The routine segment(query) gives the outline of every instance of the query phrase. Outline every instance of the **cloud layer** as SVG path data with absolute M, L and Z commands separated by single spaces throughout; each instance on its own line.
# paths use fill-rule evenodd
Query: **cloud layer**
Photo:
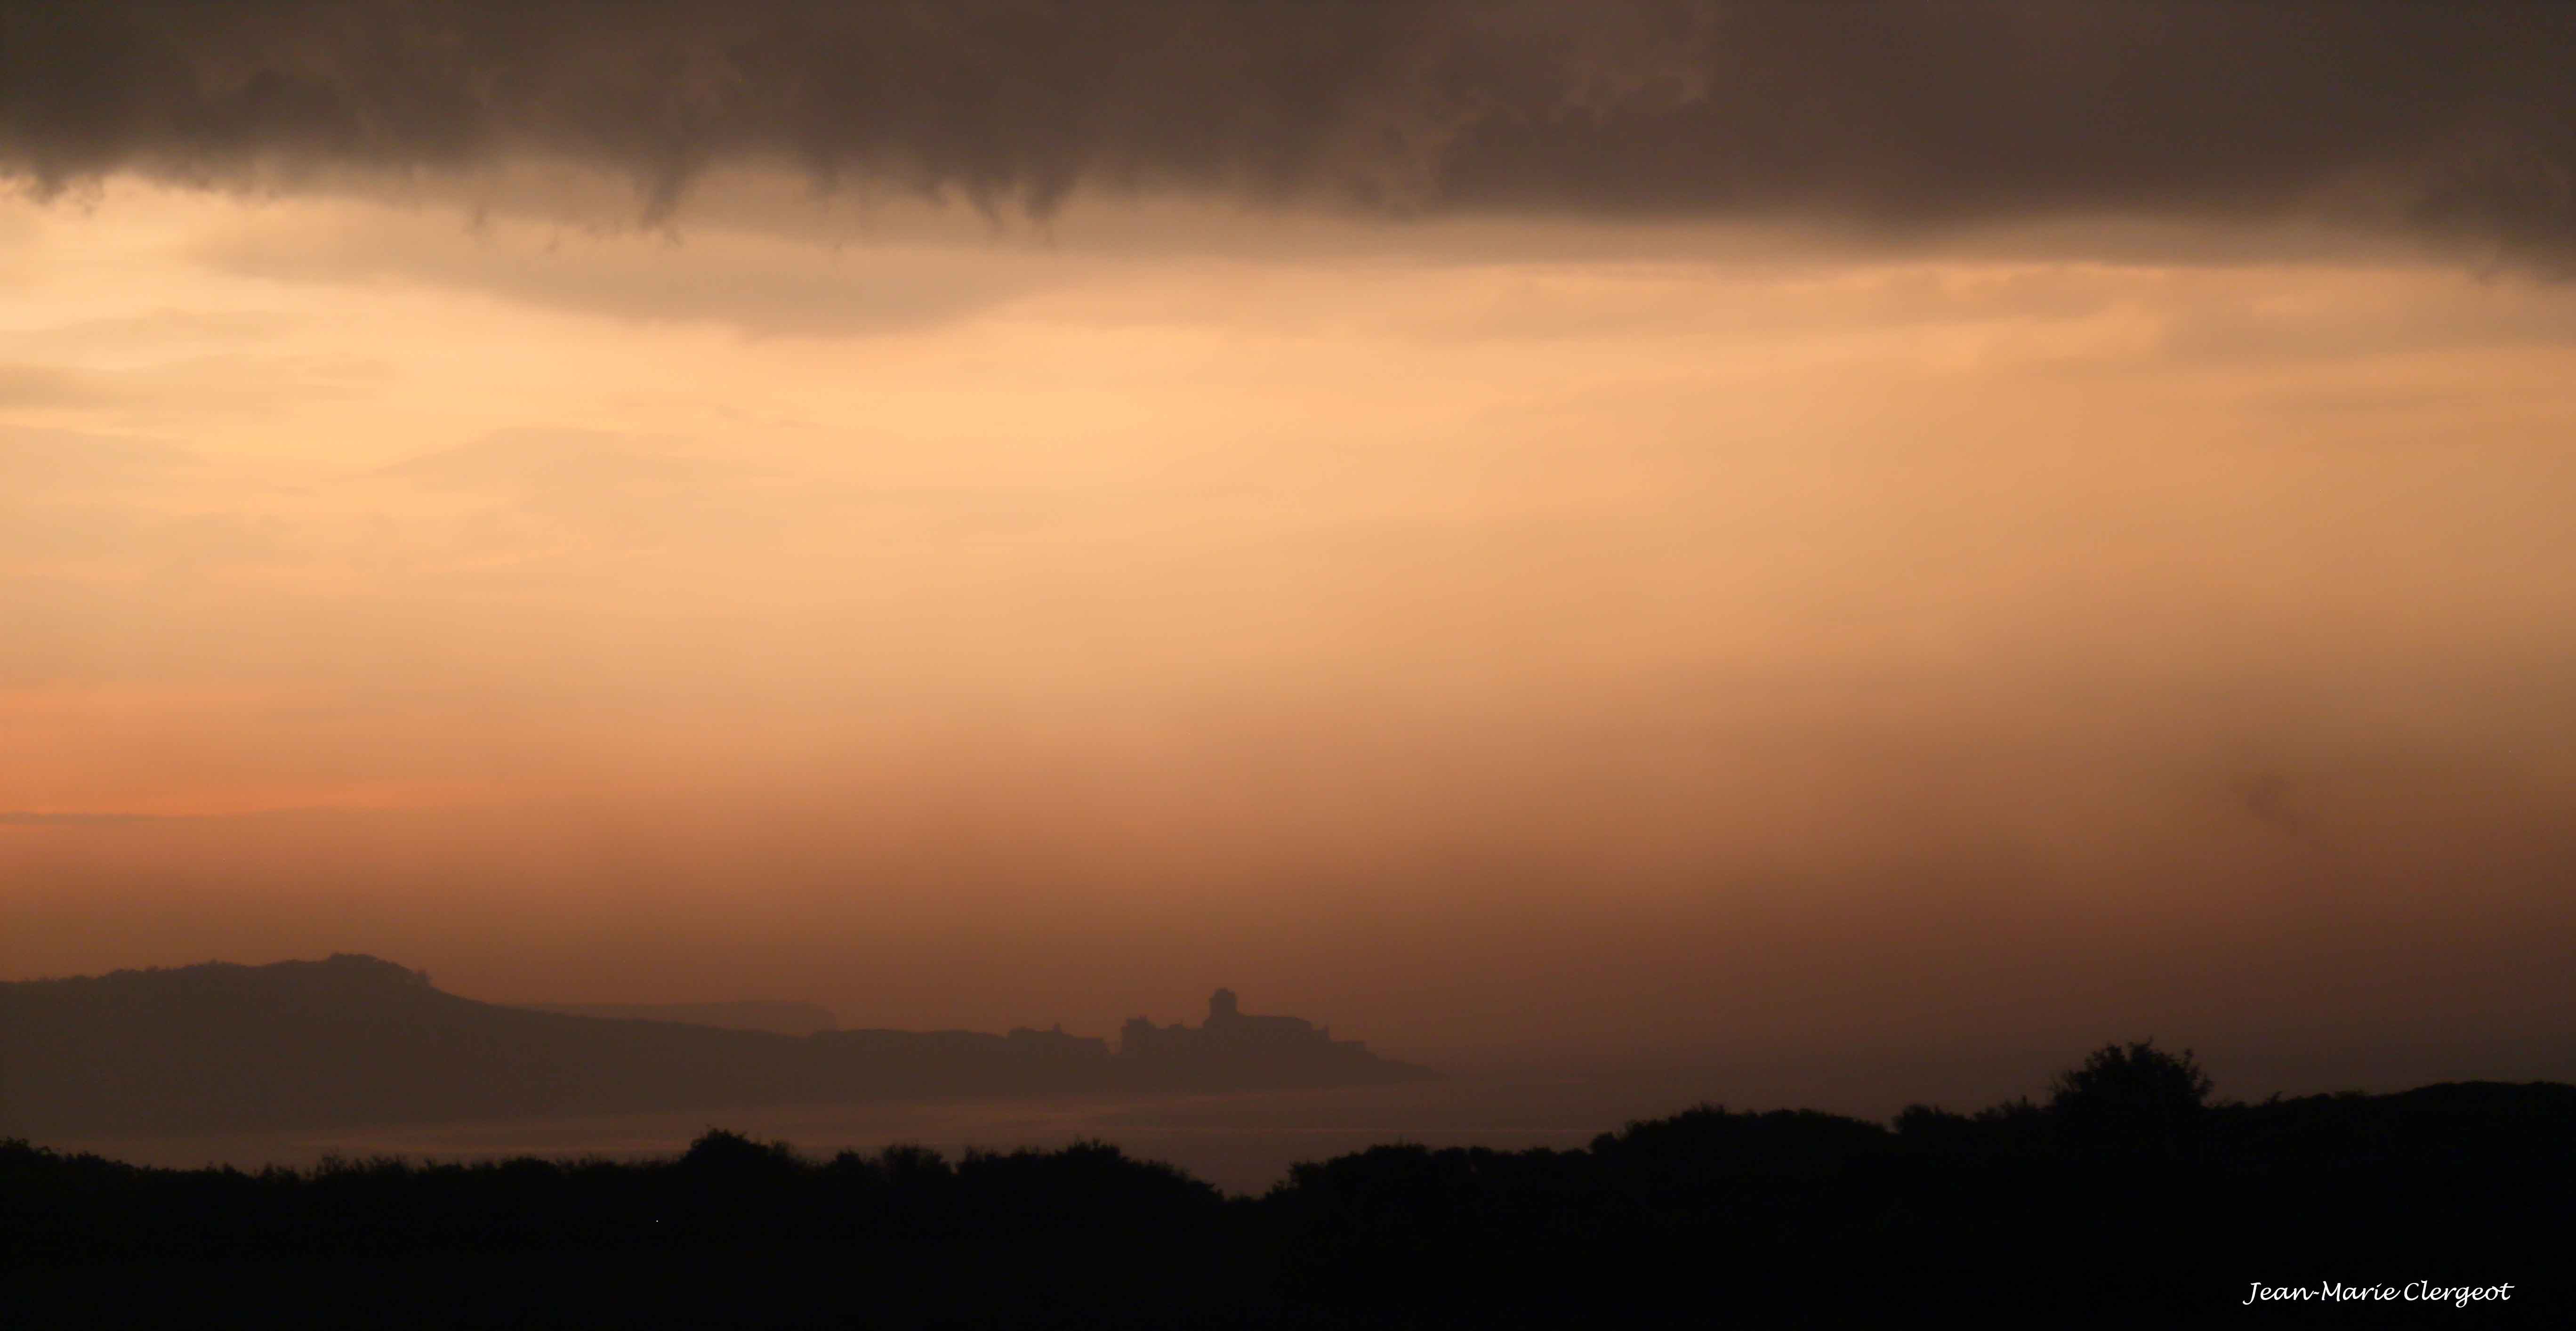
M 1806 219 L 1877 229 L 2080 215 L 2322 219 L 2409 228 L 2555 260 L 2576 243 L 2575 13 L 2549 6 L 2466 3 L 1993 3 L 1205 4 L 1197 0 L 828 5 L 789 0 L 164 5 L 0 0 L 0 169 L 55 187 L 125 168 L 195 179 L 288 178 L 313 169 L 473 169 L 519 158 L 575 159 L 633 175 L 653 213 L 673 209 L 709 167 L 783 161 L 837 186 L 948 195 L 1043 213 L 1079 189 L 1199 192 L 1417 216 L 1476 212 Z

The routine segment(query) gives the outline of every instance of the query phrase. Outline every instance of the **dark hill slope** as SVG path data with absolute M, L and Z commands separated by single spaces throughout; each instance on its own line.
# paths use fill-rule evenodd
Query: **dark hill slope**
M 0 1130 L 36 1134 L 182 1132 L 761 1103 L 809 1092 L 798 1041 L 782 1036 L 657 1022 L 601 1020 L 499 1007 L 440 992 L 418 973 L 369 957 L 342 955 L 323 961 L 249 967 L 222 963 L 0 986 Z
M 652 1004 L 615 1003 L 597 1004 L 527 1003 L 515 1005 L 533 1011 L 608 1019 L 674 1022 L 728 1029 L 765 1031 L 799 1037 L 837 1028 L 837 1020 L 829 1010 L 810 1003 L 778 1000 L 741 1000 L 728 1002 Z

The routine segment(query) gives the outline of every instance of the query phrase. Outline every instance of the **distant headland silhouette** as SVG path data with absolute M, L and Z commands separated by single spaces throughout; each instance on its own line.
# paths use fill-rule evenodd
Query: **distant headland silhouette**
M 220 963 L 0 984 L 0 1133 L 55 1137 L 329 1127 L 593 1113 L 686 1110 L 911 1097 L 1129 1090 L 1238 1090 L 1382 1083 L 1431 1077 L 1429 1069 L 1381 1058 L 1299 1018 L 1242 1014 L 1231 990 L 1218 990 L 1199 1028 L 1130 1020 L 1114 1051 L 1105 1039 L 1023 1027 L 1005 1033 L 819 1028 L 793 1035 L 775 1025 L 805 1005 L 767 1003 L 549 1010 L 477 1002 L 435 989 L 427 974 L 370 956 L 340 953 L 327 959 L 254 966 Z
M 838 1028 L 833 1012 L 812 1003 L 777 1000 L 737 1000 L 705 1003 L 525 1003 L 512 1005 L 536 1011 L 618 1020 L 649 1020 L 800 1036 Z

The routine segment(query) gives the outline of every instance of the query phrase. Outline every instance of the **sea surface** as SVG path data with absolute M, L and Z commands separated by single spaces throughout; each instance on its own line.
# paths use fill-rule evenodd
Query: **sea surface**
M 1885 1122 L 1910 1101 L 1969 1111 L 2021 1095 L 2046 1098 L 2050 1074 L 2079 1061 L 2085 1046 L 2070 1040 L 2063 1049 L 1921 1049 L 1908 1055 L 1856 1058 L 1831 1051 L 1680 1066 L 1457 1071 L 1432 1081 L 1340 1088 L 1219 1093 L 1102 1093 L 759 1106 L 670 1112 L 188 1136 L 51 1139 L 40 1146 L 162 1166 L 309 1167 L 328 1156 L 454 1162 L 525 1156 L 632 1159 L 675 1155 L 711 1127 L 787 1143 L 810 1158 L 905 1143 L 949 1155 L 1104 1140 L 1139 1158 L 1168 1162 L 1230 1192 L 1257 1195 L 1285 1178 L 1291 1166 L 1387 1144 L 1574 1149 L 1629 1123 L 1716 1102 L 1736 1111 L 1804 1107 Z M 2390 1091 L 2451 1079 L 2576 1081 L 2576 1063 L 2562 1050 L 2548 1055 L 2454 1039 L 2421 1049 L 2381 1049 L 2371 1057 L 2333 1048 L 2225 1053 L 2208 1061 L 2223 1099 L 2355 1089 Z
M 1258 1194 L 1284 1178 L 1292 1165 L 1392 1143 L 1455 1146 L 1579 1148 L 1634 1119 L 1664 1116 L 1717 1097 L 1711 1076 L 1684 1072 L 1495 1074 L 1384 1086 L 1226 1093 L 1107 1094 L 823 1104 L 218 1135 L 55 1140 L 42 1145 L 161 1166 L 309 1167 L 323 1159 L 397 1156 L 424 1162 L 468 1161 L 516 1156 L 639 1158 L 677 1154 L 701 1133 L 717 1127 L 788 1144 L 810 1157 L 914 1143 L 949 1155 L 1106 1140 L 1135 1157 L 1168 1162 L 1233 1193 Z

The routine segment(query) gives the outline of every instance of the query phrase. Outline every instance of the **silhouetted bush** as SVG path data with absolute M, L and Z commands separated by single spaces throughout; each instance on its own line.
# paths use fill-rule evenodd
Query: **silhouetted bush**
M 2211 1082 L 2187 1050 L 2178 1056 L 2154 1048 L 2151 1040 L 2108 1045 L 2090 1054 L 2082 1066 L 2059 1075 L 2049 1108 L 2070 1147 L 2093 1154 L 2172 1160 L 2199 1148 Z
M 513 1161 L 457 1166 L 331 1159 L 309 1171 L 158 1170 L 0 1141 L 0 1285 L 10 1326 L 1321 1326 L 1342 1327 L 1634 1325 L 1680 1310 L 1693 1325 L 1881 1324 L 1963 1309 L 1987 1324 L 2192 1325 L 2238 1315 L 2250 1281 L 2381 1280 L 2515 1285 L 2518 1313 L 2564 1302 L 2564 1236 L 2576 1230 L 2576 1087 L 2477 1084 L 2215 1106 L 2195 1062 L 2142 1044 L 2106 1047 L 2061 1078 L 2048 1108 L 2021 1099 L 1968 1115 L 1913 1105 L 1887 1128 L 1807 1110 L 1744 1114 L 1710 1106 L 1628 1125 L 1576 1151 L 1383 1147 L 1298 1166 L 1263 1198 L 1229 1198 L 1170 1166 L 1133 1160 L 1106 1143 L 948 1158 L 918 1146 L 811 1161 L 778 1144 L 712 1130 L 671 1161 Z M 2384 1324 L 2390 1309 L 2267 1307 L 2264 1318 Z

